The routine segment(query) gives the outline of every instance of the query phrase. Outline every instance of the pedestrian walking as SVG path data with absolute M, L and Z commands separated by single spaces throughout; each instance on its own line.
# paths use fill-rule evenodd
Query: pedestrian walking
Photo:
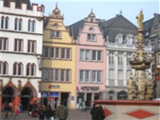
M 43 108 L 44 107 L 40 107 L 40 109 L 38 113 L 39 117 L 39 120 L 44 120 L 45 116 L 45 112 Z
M 52 114 L 52 110 L 50 105 L 47 105 L 46 111 L 45 112 L 46 120 L 51 120 Z
M 64 106 L 64 104 L 65 103 L 61 102 L 59 107 L 58 107 L 56 112 L 57 116 L 59 119 L 60 120 L 67 120 L 68 114 L 68 108 Z
M 30 103 L 28 107 L 28 115 L 30 116 L 32 112 L 32 103 Z
M 82 103 L 82 111 L 86 111 L 86 102 L 84 100 Z
M 55 106 L 56 102 L 54 98 L 53 98 L 50 103 L 52 110 L 55 110 Z
M 93 104 L 93 108 L 92 108 L 90 113 L 92 117 L 92 120 L 99 120 L 97 119 L 97 115 L 98 105 L 97 104 Z
M 105 116 L 103 109 L 104 108 L 100 105 L 97 110 L 96 116 L 97 118 L 97 120 L 104 120 Z

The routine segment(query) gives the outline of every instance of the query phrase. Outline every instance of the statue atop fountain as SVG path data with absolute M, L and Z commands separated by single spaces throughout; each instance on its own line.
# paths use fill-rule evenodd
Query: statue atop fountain
M 152 61 L 151 57 L 148 53 L 144 53 L 144 48 L 143 31 L 143 21 L 144 17 L 143 15 L 143 11 L 140 11 L 139 15 L 135 18 L 137 18 L 138 26 L 138 39 L 136 43 L 137 50 L 135 54 L 133 54 L 130 62 L 130 66 L 134 69 L 136 70 L 135 75 L 131 74 L 130 75 L 130 79 L 127 83 L 128 95 L 128 100 L 152 100 L 153 96 L 153 90 L 154 84 L 152 80 L 151 73 L 148 73 L 147 77 L 146 74 L 145 70 L 150 68 L 151 63 Z

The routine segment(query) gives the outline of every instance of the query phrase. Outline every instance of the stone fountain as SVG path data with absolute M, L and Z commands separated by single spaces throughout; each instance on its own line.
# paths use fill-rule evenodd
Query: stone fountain
M 147 76 L 145 70 L 150 68 L 151 63 L 152 61 L 151 57 L 148 53 L 144 53 L 144 47 L 143 30 L 143 13 L 141 10 L 139 14 L 136 18 L 137 18 L 138 26 L 138 36 L 136 44 L 137 50 L 138 51 L 134 54 L 133 54 L 130 62 L 130 66 L 134 69 L 136 70 L 135 75 L 133 75 L 132 71 L 130 74 L 130 79 L 127 83 L 128 95 L 128 100 L 152 100 L 153 97 L 154 83 L 152 80 L 152 78 L 151 73 L 148 73 Z
M 130 76 L 130 78 L 127 83 L 128 95 L 128 100 L 98 100 L 92 101 L 97 104 L 102 105 L 106 117 L 105 120 L 141 120 L 139 119 L 148 120 L 159 120 L 160 116 L 160 101 L 152 101 L 153 97 L 153 93 L 154 83 L 153 84 L 151 73 L 147 73 L 147 76 L 145 70 L 150 68 L 151 62 L 152 61 L 151 57 L 148 53 L 144 53 L 143 27 L 143 13 L 144 12 L 140 11 L 139 15 L 136 17 L 138 22 L 138 39 L 136 43 L 137 49 L 136 53 L 132 55 L 132 58 L 130 62 L 130 66 L 136 71 L 134 75 L 131 71 Z

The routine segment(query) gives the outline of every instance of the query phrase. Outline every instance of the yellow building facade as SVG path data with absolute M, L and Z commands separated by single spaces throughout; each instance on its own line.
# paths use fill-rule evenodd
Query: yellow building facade
M 64 19 L 60 12 L 57 5 L 56 6 L 51 15 L 45 19 L 44 24 L 43 45 L 43 49 L 42 70 L 42 76 L 41 89 L 42 103 L 46 105 L 47 104 L 52 100 L 55 99 L 56 102 L 58 98 L 60 100 L 58 101 L 63 101 L 66 106 L 71 109 L 73 109 L 76 107 L 75 104 L 76 103 L 75 98 L 75 70 L 76 59 L 75 55 L 76 51 L 76 47 L 73 40 L 72 37 L 71 38 L 67 29 L 63 23 L 63 19 Z

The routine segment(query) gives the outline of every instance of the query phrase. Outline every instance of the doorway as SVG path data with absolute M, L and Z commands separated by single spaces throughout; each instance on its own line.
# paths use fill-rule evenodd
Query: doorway
M 26 87 L 22 90 L 21 95 L 21 100 L 23 107 L 24 112 L 26 110 L 28 110 L 28 107 L 31 100 L 33 96 L 32 97 L 32 92 L 31 88 L 27 87 Z
M 14 95 L 14 89 L 11 87 L 9 86 L 5 88 L 2 92 L 2 104 L 8 103 L 12 102 L 12 99 Z
M 65 106 L 68 107 L 68 103 L 69 93 L 61 93 L 61 101 L 63 101 Z

